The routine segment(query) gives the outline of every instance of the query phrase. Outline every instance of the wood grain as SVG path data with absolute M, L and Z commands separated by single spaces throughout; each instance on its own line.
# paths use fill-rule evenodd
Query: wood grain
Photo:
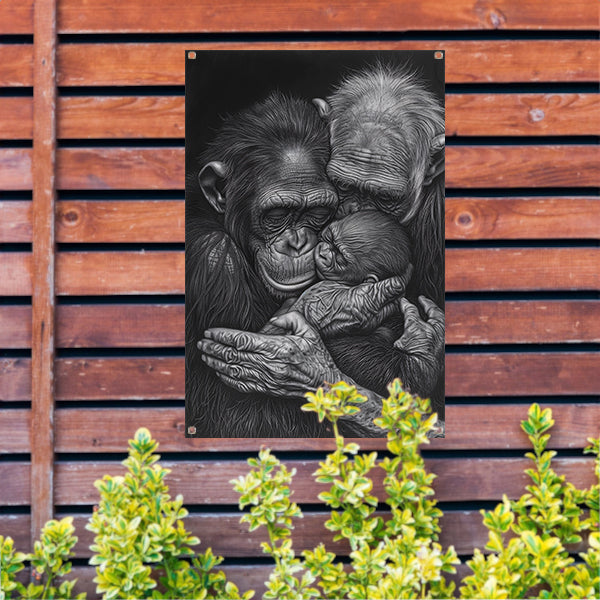
M 5 191 L 14 190 L 31 190 L 33 182 L 32 177 L 32 150 L 28 148 L 4 148 L 0 147 L 0 189 Z
M 190 514 L 183 523 L 188 531 L 201 538 L 202 548 L 211 547 L 215 554 L 229 558 L 247 558 L 256 557 L 261 542 L 266 540 L 266 534 L 262 529 L 249 533 L 247 524 L 240 522 L 242 512 L 219 512 L 210 514 Z M 488 531 L 483 524 L 481 515 L 478 510 L 446 511 L 440 521 L 441 532 L 439 542 L 443 547 L 454 546 L 459 555 L 472 554 L 475 547 L 483 550 L 488 540 Z M 328 551 L 334 552 L 339 556 L 348 556 L 350 552 L 349 544 L 345 540 L 333 542 L 333 533 L 325 529 L 325 521 L 330 517 L 329 513 L 304 511 L 303 518 L 295 520 L 292 534 L 293 546 L 296 552 L 312 549 L 322 542 Z M 29 545 L 20 532 L 20 528 L 26 527 L 29 520 L 29 515 L 0 515 L 0 529 L 15 540 L 15 547 L 22 551 L 29 551 Z M 72 515 L 78 541 L 73 549 L 76 558 L 90 558 L 89 546 L 93 543 L 94 534 L 84 529 L 91 514 L 76 513 Z M 585 542 L 568 547 L 575 552 L 585 550 Z M 376 515 L 388 519 L 389 513 L 377 510 Z
M 438 41 L 314 42 L 253 42 L 235 43 L 231 42 L 179 43 L 136 43 L 120 44 L 110 43 L 64 44 L 58 48 L 58 81 L 61 86 L 91 86 L 184 85 L 184 52 L 192 46 L 196 49 L 333 49 L 446 50 L 446 83 L 485 83 L 545 81 L 597 81 L 600 44 L 594 40 Z
M 190 0 L 183 4 L 176 4 L 165 10 L 160 0 L 120 0 L 99 0 L 83 3 L 77 0 L 63 0 L 59 6 L 59 29 L 60 33 L 103 32 L 228 32 L 295 31 L 376 31 L 514 29 L 593 29 L 597 24 L 597 10 L 592 0 L 573 0 L 568 4 L 549 4 L 539 0 L 527 0 L 517 3 L 512 0 L 474 3 L 470 0 L 451 0 L 442 11 L 436 0 L 423 0 L 417 4 L 397 0 L 375 0 L 350 4 L 344 0 L 331 0 L 326 4 L 313 0 L 289 0 L 283 4 L 262 0 L 254 1 L 251 12 L 245 3 L 238 0 L 225 0 L 218 4 L 207 0 Z
M 33 33 L 33 0 L 3 0 L 0 4 L 0 34 L 28 34 Z
M 596 94 L 551 94 L 446 94 L 446 136 L 503 136 L 580 135 L 598 135 L 600 131 L 600 96 Z
M 24 243 L 31 242 L 32 238 L 31 213 L 31 201 L 0 201 L 0 243 Z
M 23 252 L 5 252 L 0 254 L 0 271 L 3 277 L 0 277 L 0 295 L 5 296 L 30 296 L 32 292 L 31 278 L 32 268 L 32 258 L 31 253 Z
M 31 87 L 33 84 L 33 48 L 32 44 L 0 44 L 0 87 Z
M 600 342 L 600 301 L 596 300 L 585 301 L 573 300 L 549 300 L 547 301 L 496 301 L 478 302 L 456 301 L 446 303 L 446 344 L 511 344 Z
M 33 103 L 31 98 L 25 97 L 0 97 L 0 139 L 7 140 L 19 140 L 32 139 L 33 131 Z
M 23 400 L 31 400 L 31 360 L 28 358 L 0 358 L 0 401 Z
M 587 135 L 600 134 L 600 100 L 598 94 L 446 94 L 446 136 L 510 136 Z M 58 99 L 58 137 L 62 139 L 179 138 L 184 137 L 184 96 L 67 96 Z M 0 108 L 5 117 L 0 123 L 0 132 L 8 139 L 24 139 L 31 136 L 30 98 L 0 98 Z
M 7 454 L 26 454 L 31 452 L 31 433 L 30 429 L 31 419 L 31 411 L 28 409 L 4 409 L 0 421 L 0 455 Z M 28 528 L 22 532 L 29 539 L 30 528 Z M 3 530 L 2 535 L 7 535 Z M 0 532 L 3 527 L 0 524 Z
M 600 290 L 600 248 L 590 247 L 588 248 L 529 248 L 511 249 L 507 248 L 461 249 L 447 249 L 446 254 L 446 291 L 477 291 L 481 290 L 496 291 L 509 289 L 514 290 Z
M 600 235 L 600 198 L 588 197 L 576 197 L 472 198 L 445 198 L 445 235 L 447 240 L 516 239 L 598 239 Z
M 31 347 L 31 305 L 0 305 L 0 348 L 9 349 L 22 349 Z
M 508 146 L 449 146 L 446 151 L 446 188 L 545 187 L 587 187 L 600 185 L 600 171 L 596 168 L 600 157 L 600 147 L 592 145 L 574 145 Z M 61 148 L 58 152 L 57 180 L 59 189 L 70 190 L 113 189 L 182 189 L 184 185 L 184 148 L 102 148 Z

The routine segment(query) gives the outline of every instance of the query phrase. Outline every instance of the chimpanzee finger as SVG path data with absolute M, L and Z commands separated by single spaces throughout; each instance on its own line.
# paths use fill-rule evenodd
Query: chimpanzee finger
M 226 375 L 236 380 L 245 381 L 256 380 L 256 373 L 251 369 L 235 364 L 231 364 L 221 360 L 212 357 L 208 355 L 202 355 L 202 360 L 210 367 L 219 373 Z
M 271 356 L 274 354 L 269 351 L 273 345 L 274 336 L 266 335 L 226 328 L 213 328 L 204 332 L 205 338 L 227 346 L 231 346 L 240 351 L 257 352 Z
M 411 277 L 413 269 L 412 264 L 409 264 L 404 274 L 391 277 L 382 281 L 376 282 L 372 284 L 375 292 L 380 295 L 380 297 L 384 299 L 396 297 L 404 294 Z
M 233 347 L 221 344 L 210 340 L 205 339 L 198 342 L 197 347 L 204 354 L 223 361 L 230 364 L 242 364 L 251 365 L 258 359 L 256 354 L 240 351 Z
M 405 325 L 405 330 L 412 326 L 418 325 L 421 320 L 419 313 L 418 308 L 405 298 L 402 298 L 401 303 L 401 308 L 404 315 Z
M 425 312 L 429 320 L 437 321 L 443 324 L 445 319 L 444 311 L 437 306 L 434 302 L 425 296 L 419 296 L 419 301 Z
M 223 373 L 216 372 L 217 376 L 227 385 L 232 388 L 244 393 L 261 392 L 260 386 L 253 382 L 247 380 L 243 381 L 239 381 L 237 380 L 222 374 Z

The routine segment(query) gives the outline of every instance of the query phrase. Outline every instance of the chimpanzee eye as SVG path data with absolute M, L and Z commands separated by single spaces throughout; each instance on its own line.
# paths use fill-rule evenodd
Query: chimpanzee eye
M 262 217 L 263 222 L 269 227 L 275 228 L 280 226 L 284 224 L 287 220 L 290 214 L 288 210 L 284 208 L 274 208 L 265 212 Z
M 312 223 L 316 225 L 320 225 L 324 224 L 329 220 L 332 215 L 331 209 L 326 207 L 316 207 L 309 210 L 305 213 L 306 218 Z

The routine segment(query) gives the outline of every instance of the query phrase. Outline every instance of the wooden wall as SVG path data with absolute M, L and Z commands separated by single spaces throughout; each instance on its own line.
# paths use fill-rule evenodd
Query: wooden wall
M 105 472 L 118 473 L 128 437 L 142 424 L 152 431 L 171 470 L 172 493 L 183 493 L 192 515 L 187 526 L 225 558 L 227 571 L 243 587 L 259 585 L 266 573 L 255 536 L 238 524 L 237 499 L 227 481 L 245 470 L 244 459 L 259 448 L 261 440 L 187 440 L 183 438 L 184 144 L 184 48 L 346 48 L 445 49 L 447 70 L 446 337 L 447 436 L 424 453 L 438 476 L 435 486 L 445 512 L 443 541 L 465 556 L 486 543 L 477 508 L 522 491 L 526 439 L 518 427 L 530 401 L 552 406 L 557 423 L 551 445 L 558 450 L 557 468 L 582 486 L 592 481 L 591 463 L 580 452 L 587 436 L 598 435 L 600 382 L 600 204 L 598 64 L 597 6 L 594 0 L 451 0 L 447 2 L 268 0 L 240 1 L 80 0 L 2 0 L 0 12 L 0 533 L 14 536 L 21 551 L 30 548 L 30 536 L 51 513 L 75 515 L 79 538 L 76 563 L 82 589 L 93 590 L 92 571 L 86 564 L 90 535 L 82 527 L 97 498 L 92 483 Z M 307 509 L 296 531 L 298 549 L 323 541 L 323 515 L 310 474 L 330 442 L 272 440 L 269 444 L 298 468 L 295 498 Z

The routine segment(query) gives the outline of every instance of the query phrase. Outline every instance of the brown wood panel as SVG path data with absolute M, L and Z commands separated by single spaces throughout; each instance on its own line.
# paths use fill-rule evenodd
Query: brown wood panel
M 4 0 L 0 5 L 0 34 L 28 34 L 33 33 L 33 0 Z
M 462 198 L 446 198 L 445 209 L 445 238 L 451 240 L 506 239 L 598 239 L 600 235 L 600 198 L 588 197 L 576 197 L 474 198 L 464 197 Z
M 596 300 L 585 301 L 573 300 L 544 300 L 542 301 L 494 301 L 478 302 L 456 301 L 446 303 L 446 344 L 474 344 L 557 343 L 600 342 L 600 301 Z
M 376 31 L 514 29 L 594 29 L 597 25 L 597 8 L 592 0 L 573 0 L 567 4 L 549 4 L 539 0 L 481 2 L 473 4 L 472 0 L 453 0 L 445 4 L 442 11 L 437 0 L 423 0 L 417 4 L 398 0 L 372 0 L 358 4 L 340 0 L 330 0 L 326 3 L 310 0 L 289 0 L 282 4 L 264 0 L 255 1 L 250 12 L 247 4 L 238 0 L 223 0 L 220 4 L 207 0 L 195 0 L 173 5 L 166 11 L 161 0 L 120 0 L 100 0 L 83 4 L 77 0 L 63 0 L 59 6 L 59 29 L 60 33 L 103 32 L 250 32 L 277 31 Z
M 86 201 L 71 200 L 59 202 L 57 208 L 57 241 L 62 242 L 133 242 L 137 241 L 156 242 L 183 242 L 185 238 L 184 227 L 185 223 L 184 202 L 177 200 L 168 200 L 154 201 L 150 200 L 132 201 Z
M 59 255 L 57 262 L 57 294 L 62 295 L 101 295 L 124 294 L 180 294 L 184 293 L 184 253 L 173 251 L 162 252 L 158 251 L 140 252 L 64 252 Z
M 551 94 L 446 94 L 446 136 L 488 136 L 527 135 L 531 136 L 546 135 L 591 135 L 600 133 L 600 96 L 596 94 Z
M 26 506 L 30 504 L 31 500 L 31 487 L 30 476 L 31 472 L 30 463 L 25 461 L 12 461 L 10 462 L 0 462 L 0 481 L 2 481 L 2 506 Z
M 600 156 L 600 147 L 592 145 L 538 145 L 532 146 L 449 146 L 446 151 L 446 184 L 448 188 L 529 187 L 600 186 L 600 172 L 597 167 Z M 63 148 L 58 151 L 57 188 L 68 190 L 109 189 L 182 189 L 184 185 L 184 148 Z
M 31 306 L 27 305 L 0 305 L 0 348 L 7 349 L 19 349 L 31 347 Z
M 0 87 L 31 87 L 33 83 L 33 46 L 30 44 L 0 44 Z
M 33 134 L 33 104 L 31 98 L 25 97 L 0 97 L 0 139 L 6 140 L 25 139 L 31 139 Z
M 600 274 L 598 267 L 600 259 L 600 248 L 591 247 L 587 248 L 511 248 L 447 249 L 446 254 L 446 291 L 553 290 L 598 290 Z M 161 294 L 184 294 L 184 253 L 178 251 L 116 252 L 62 252 L 57 258 L 57 294 L 64 295 Z M 17 282 L 0 282 L 0 290 L 9 295 L 27 295 L 28 254 L 22 253 L 5 253 L 0 260 L 20 278 Z
M 527 407 L 522 405 L 499 404 L 495 405 L 447 405 L 446 410 L 446 439 L 431 439 L 431 448 L 437 450 L 484 449 L 530 449 L 530 443 L 520 427 L 520 421 L 526 418 Z M 141 424 L 140 411 L 136 409 L 114 409 L 110 408 L 82 409 L 59 409 L 56 414 L 57 451 L 63 453 L 94 452 L 123 452 L 136 430 Z M 187 439 L 183 437 L 185 429 L 184 408 L 145 408 L 143 414 L 143 425 L 148 428 L 159 442 L 161 452 L 200 451 L 204 452 L 257 451 L 264 445 L 274 450 L 322 450 L 333 451 L 335 447 L 332 439 L 316 439 L 304 440 L 280 438 L 262 439 Z M 584 448 L 587 444 L 587 438 L 597 435 L 600 412 L 600 404 L 572 403 L 551 405 L 555 421 L 550 444 L 551 448 Z M 361 448 L 385 449 L 385 439 L 358 439 Z
M 58 138 L 184 138 L 184 96 L 119 96 L 91 97 L 64 97 L 60 99 L 58 110 Z
M 31 253 L 21 252 L 5 252 L 0 254 L 0 271 L 3 275 L 0 279 L 0 295 L 7 296 L 30 296 L 32 292 L 31 281 L 32 258 Z
M 578 248 L 518 248 L 450 249 L 446 250 L 446 291 L 547 290 L 600 290 L 600 247 Z
M 183 521 L 186 529 L 201 539 L 201 548 L 211 547 L 214 553 L 227 558 L 236 557 L 256 557 L 260 550 L 260 543 L 267 540 L 264 529 L 249 533 L 247 524 L 240 522 L 241 512 L 223 512 L 209 514 L 191 514 Z M 439 540 L 443 547 L 453 545 L 459 555 L 472 554 L 475 547 L 483 550 L 488 540 L 488 530 L 483 526 L 481 514 L 477 510 L 446 511 L 440 521 L 441 531 Z M 294 549 L 298 553 L 303 550 L 315 548 L 320 542 L 324 543 L 328 551 L 333 551 L 339 556 L 348 556 L 350 552 L 349 544 L 345 540 L 333 542 L 333 533 L 328 531 L 324 524 L 331 514 L 323 512 L 304 512 L 303 518 L 294 520 L 294 527 L 292 535 Z M 0 531 L 12 537 L 19 551 L 30 551 L 29 541 L 22 535 L 21 530 L 28 526 L 29 515 L 0 515 Z M 89 547 L 93 542 L 94 534 L 84 529 L 91 514 L 73 514 L 73 523 L 79 540 L 74 547 L 75 557 L 80 558 L 89 558 L 91 554 Z M 586 543 L 570 546 L 571 551 L 583 551 Z M 389 513 L 382 511 L 375 514 L 387 520 Z
M 32 150 L 28 148 L 0 148 L 0 189 L 7 191 L 10 190 L 32 190 Z
M 192 47 L 199 49 L 332 49 L 446 50 L 446 83 L 528 82 L 533 81 L 597 81 L 600 44 L 593 40 L 453 41 L 426 41 L 344 42 L 287 42 L 201 43 L 71 44 L 60 45 L 58 55 L 58 81 L 61 86 L 158 85 L 184 85 L 184 51 Z
M 0 454 L 30 453 L 31 449 L 31 438 L 30 433 L 31 411 L 27 409 L 3 409 L 0 421 Z M 26 531 L 28 538 L 29 530 Z M 8 534 L 2 532 L 3 536 Z M 0 496 L 0 506 L 2 501 Z M 0 532 L 2 528 L 0 525 Z
M 0 201 L 0 243 L 26 243 L 31 242 L 32 238 L 31 213 L 31 201 Z
M 448 94 L 446 98 L 446 136 L 577 135 L 600 134 L 600 97 L 596 94 Z M 176 138 L 184 136 L 184 97 L 180 96 L 88 96 L 84 97 L 63 97 L 58 100 L 58 138 Z M 7 108 L 15 114 L 20 111 L 20 119 L 28 119 L 26 99 L 18 98 L 19 102 L 7 103 Z M 10 134 L 15 138 L 26 137 L 27 123 L 14 124 L 8 119 L 6 124 L 18 132 Z
M 449 146 L 446 150 L 446 187 L 475 188 L 498 187 L 561 187 L 600 186 L 600 147 L 593 145 L 534 145 L 530 146 Z
M 31 360 L 27 358 L 0 358 L 0 400 L 4 401 L 19 400 L 31 400 Z
M 457 458 L 453 459 L 426 459 L 426 467 L 438 475 L 433 484 L 438 501 L 500 500 L 505 493 L 510 499 L 519 497 L 530 480 L 523 471 L 532 463 L 526 458 Z M 230 480 L 244 474 L 248 468 L 244 461 L 220 461 L 182 462 L 163 461 L 164 466 L 172 470 L 165 480 L 172 495 L 183 494 L 186 504 L 237 504 L 239 496 L 233 491 Z M 56 477 L 56 505 L 90 505 L 98 502 L 98 493 L 92 483 L 106 473 L 119 474 L 124 471 L 120 463 L 103 461 L 95 463 L 74 461 L 67 463 L 60 462 L 55 465 Z M 295 501 L 301 503 L 318 503 L 318 493 L 327 488 L 315 482 L 312 474 L 318 467 L 318 460 L 286 460 L 288 468 L 297 468 L 297 475 L 292 486 Z M 595 481 L 592 458 L 578 458 L 555 458 L 553 465 L 557 472 L 564 475 L 578 487 L 590 487 Z M 377 469 L 373 474 L 375 496 L 382 497 L 382 471 Z M 9 491 L 8 497 L 23 503 Z
M 501 197 L 497 198 L 451 197 L 446 199 L 446 240 L 472 239 L 598 239 L 600 235 L 600 197 Z M 57 241 L 62 242 L 184 242 L 184 202 L 177 200 L 94 201 L 78 200 L 64 200 L 58 202 L 57 217 Z M 25 242 L 31 240 L 28 202 L 0 202 L 0 212 L 9 211 L 4 224 L 0 223 L 0 240 Z

